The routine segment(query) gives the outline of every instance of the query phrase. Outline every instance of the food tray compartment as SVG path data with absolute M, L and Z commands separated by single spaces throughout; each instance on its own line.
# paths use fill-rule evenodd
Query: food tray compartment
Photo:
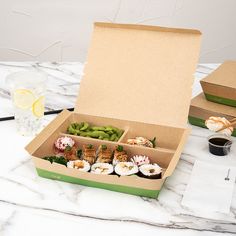
M 70 134 L 67 130 L 69 126 L 73 123 L 78 123 L 85 122 L 89 124 L 89 126 L 100 126 L 98 127 L 107 126 L 111 126 L 123 131 L 123 133 L 119 138 L 119 139 L 114 141 L 119 142 L 127 132 L 128 130 L 128 126 L 123 122 L 119 120 L 101 117 L 98 117 L 86 115 L 79 115 L 75 113 L 72 113 L 68 120 L 67 126 L 63 126 L 61 130 L 60 128 L 60 132 L 69 135 L 67 134 L 74 136 L 81 136 L 71 133 Z M 111 138 L 111 134 L 108 134 L 107 131 L 105 131 L 106 135 L 110 135 Z M 104 132 L 102 131 L 91 131 L 94 132 Z M 95 139 L 91 137 L 87 137 L 93 139 Z M 88 132 L 86 133 L 90 133 L 92 132 Z M 114 142 L 113 139 L 112 142 Z
M 68 126 L 72 123 L 78 122 L 87 122 L 92 125 L 99 126 L 105 126 L 110 125 L 125 131 L 117 142 L 126 144 L 127 139 L 132 138 L 139 137 L 143 137 L 147 138 L 151 140 L 156 136 L 156 148 L 165 151 L 174 152 L 178 146 L 179 142 L 181 139 L 185 129 L 161 125 L 149 124 L 139 122 L 114 119 L 102 117 L 99 117 L 87 115 L 75 113 L 72 113 L 68 120 L 67 125 L 61 126 L 60 132 L 68 135 L 67 130 Z M 77 135 L 72 135 L 75 137 Z
M 51 134 L 47 139 L 36 151 L 34 155 L 38 157 L 46 156 L 50 155 L 54 153 L 53 146 L 56 139 L 60 136 L 69 136 L 81 144 L 92 144 L 96 147 L 102 144 L 105 144 L 113 149 L 119 144 L 123 146 L 132 155 L 146 155 L 150 157 L 150 159 L 159 164 L 164 168 L 167 167 L 171 159 L 174 154 L 179 142 L 182 137 L 184 129 L 171 127 L 171 132 L 169 127 L 158 125 L 153 125 L 137 122 L 106 118 L 87 115 L 75 113 L 71 113 L 67 119 L 58 127 Z M 69 125 L 75 122 L 87 122 L 93 125 L 111 125 L 124 130 L 124 132 L 118 142 L 95 139 L 94 138 L 71 135 L 66 132 Z M 157 137 L 157 148 L 149 148 L 141 146 L 133 145 L 126 144 L 126 140 L 137 136 L 142 136 L 151 139 L 154 137 Z
M 173 152 L 168 152 L 164 150 L 164 151 L 157 149 L 145 148 L 138 146 L 134 146 L 125 144 L 121 144 L 117 142 L 113 142 L 102 140 L 88 138 L 84 137 L 76 136 L 71 136 L 75 141 L 77 144 L 78 148 L 83 148 L 81 147 L 85 144 L 91 144 L 97 149 L 101 144 L 105 144 L 109 148 L 113 150 L 114 150 L 117 145 L 121 145 L 123 146 L 125 151 L 127 151 L 128 156 L 131 157 L 135 155 L 144 155 L 149 157 L 151 161 L 151 162 L 156 163 L 162 167 L 163 169 L 167 168 L 174 154 Z M 41 158 L 45 156 L 48 156 L 55 155 L 53 146 L 56 139 L 60 137 L 65 136 L 62 132 L 62 134 L 56 136 L 56 138 L 53 134 L 53 138 L 52 140 L 51 137 L 49 141 L 44 143 L 33 155 L 33 156 Z
M 127 134 L 128 130 L 127 128 L 119 139 L 118 141 L 114 141 L 102 140 L 94 138 L 88 137 L 79 136 L 66 133 L 60 132 L 58 133 L 62 136 L 68 136 L 74 139 L 77 139 L 75 138 L 79 137 L 83 140 L 88 140 L 89 143 L 91 139 L 99 140 L 105 143 L 121 143 L 121 141 L 126 134 Z
M 47 132 L 43 132 L 38 135 L 38 139 L 34 140 L 34 148 L 31 148 L 30 152 L 38 173 L 41 176 L 46 178 L 59 180 L 88 186 L 95 187 L 142 196 L 152 197 L 156 198 L 168 174 L 169 168 L 173 168 L 175 161 L 176 153 L 180 147 L 175 148 L 178 144 L 184 138 L 186 130 L 177 128 L 168 127 L 160 125 L 150 125 L 138 122 L 106 118 L 66 112 L 54 120 L 54 126 L 52 125 L 47 126 Z M 55 155 L 54 151 L 54 143 L 57 138 L 66 135 L 70 136 L 78 143 L 78 147 L 81 148 L 83 144 L 93 144 L 97 148 L 100 144 L 105 144 L 113 150 L 118 144 L 123 146 L 130 158 L 134 155 L 144 155 L 149 157 L 152 163 L 156 163 L 163 168 L 162 177 L 161 179 L 149 179 L 136 176 L 101 175 L 88 172 L 82 172 L 75 169 L 70 169 L 63 165 L 52 162 L 52 164 L 48 161 L 41 158 L 45 156 Z M 118 128 L 123 128 L 125 131 L 119 142 L 114 142 L 66 134 L 66 131 L 69 124 L 76 121 L 77 122 L 85 121 L 97 125 L 105 125 L 110 124 Z M 159 144 L 163 144 L 163 147 L 172 147 L 170 148 L 163 148 L 159 146 L 156 148 L 148 148 L 140 146 L 130 145 L 124 143 L 125 137 L 135 134 L 133 130 L 137 131 L 137 134 L 147 137 L 148 132 L 152 132 L 151 131 L 151 127 L 159 136 Z M 168 137 L 163 133 L 168 133 L 168 131 L 174 133 L 174 140 Z M 168 145 L 168 143 L 172 141 L 175 142 Z M 41 144 L 37 144 L 39 139 Z M 163 141 L 166 137 L 166 143 Z M 145 134 L 145 130 L 149 131 L 146 133 Z M 152 138 L 153 133 L 151 133 Z
M 118 144 L 122 145 L 127 152 L 130 158 L 134 155 L 143 155 L 148 156 L 153 163 L 157 163 L 159 165 L 164 169 L 167 169 L 172 160 L 174 156 L 179 143 L 181 140 L 185 129 L 169 127 L 160 125 L 151 125 L 139 122 L 120 120 L 93 116 L 75 113 L 70 113 L 64 121 L 63 121 L 49 134 L 45 140 L 32 154 L 34 157 L 39 158 L 46 156 L 54 155 L 54 143 L 57 138 L 61 136 L 70 136 L 80 145 L 77 145 L 81 148 L 83 144 L 93 144 L 97 149 L 100 144 L 106 144 L 110 148 L 111 148 L 113 151 Z M 70 135 L 66 133 L 67 128 L 69 124 L 76 121 L 77 122 L 85 121 L 92 124 L 101 125 L 105 125 L 109 124 L 119 128 L 125 129 L 124 133 L 118 142 L 114 142 L 73 135 Z M 154 137 L 158 134 L 158 148 L 150 148 L 134 145 L 125 144 L 124 140 L 129 137 L 141 136 L 148 137 Z M 53 164 L 52 166 L 52 172 L 53 170 Z
M 132 139 L 136 137 L 142 137 L 146 138 L 152 141 L 155 136 L 156 138 L 156 144 L 155 149 L 157 149 L 169 152 L 175 152 L 175 151 L 178 146 L 180 140 L 181 140 L 184 130 L 185 129 L 172 127 L 167 126 L 153 125 L 143 123 L 141 126 L 138 122 L 133 122 L 129 127 L 129 128 L 125 134 L 121 137 L 120 142 L 124 144 L 126 144 L 128 139 Z M 149 147 L 143 147 L 146 148 L 151 148 Z

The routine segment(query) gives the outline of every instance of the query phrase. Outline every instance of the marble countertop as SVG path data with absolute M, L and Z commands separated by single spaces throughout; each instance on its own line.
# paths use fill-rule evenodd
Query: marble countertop
M 209 134 L 208 130 L 192 126 L 192 130 L 178 164 L 172 176 L 167 179 L 158 200 L 140 197 L 77 185 L 45 179 L 38 177 L 30 157 L 23 148 L 32 138 L 19 136 L 15 131 L 14 121 L 2 121 L 0 125 L 1 135 L 0 176 L 0 235 L 18 235 L 65 235 L 85 233 L 89 234 L 116 235 L 126 235 L 130 234 L 139 235 L 149 234 L 168 235 L 181 235 L 185 233 L 189 235 L 231 235 L 236 234 L 236 187 L 234 191 L 230 214 L 215 213 L 198 211 L 185 208 L 181 204 L 182 197 L 191 174 L 191 170 L 196 159 L 214 163 L 236 165 L 236 148 L 234 144 L 230 156 L 217 158 L 207 152 L 206 138 Z M 49 76 L 46 108 L 50 110 L 69 107 L 73 107 L 76 97 L 83 67 L 82 63 L 32 63 L 0 62 L 0 117 L 12 115 L 9 92 L 3 82 L 6 75 L 14 71 L 25 70 L 35 67 L 46 72 Z M 205 76 L 219 65 L 213 64 L 200 64 L 197 69 L 193 93 L 195 95 L 200 92 L 199 80 Z M 45 125 L 53 119 L 56 115 L 51 115 L 44 118 Z M 233 142 L 236 143 L 236 137 Z

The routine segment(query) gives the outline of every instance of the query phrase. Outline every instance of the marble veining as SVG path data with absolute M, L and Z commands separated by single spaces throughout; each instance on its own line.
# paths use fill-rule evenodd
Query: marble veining
M 14 121 L 0 122 L 2 152 L 0 158 L 4 164 L 0 165 L 0 235 L 39 235 L 53 233 L 58 235 L 71 234 L 80 231 L 86 233 L 98 232 L 102 230 L 105 235 L 111 232 L 115 235 L 125 234 L 129 230 L 138 235 L 148 233 L 163 235 L 179 235 L 185 233 L 192 235 L 202 234 L 207 235 L 231 235 L 236 234 L 236 191 L 234 191 L 230 214 L 197 211 L 185 208 L 180 204 L 193 167 L 194 161 L 197 159 L 224 165 L 236 164 L 236 154 L 235 137 L 231 154 L 226 158 L 216 158 L 207 151 L 206 137 L 210 134 L 208 130 L 191 126 L 192 132 L 188 140 L 177 167 L 172 176 L 168 178 L 161 192 L 158 200 L 135 196 L 50 180 L 38 177 L 30 157 L 23 148 L 32 138 L 19 136 L 15 131 Z M 54 109 L 72 107 L 75 101 L 84 64 L 78 63 L 37 63 L 27 62 L 23 63 L 9 62 L 0 62 L 0 92 L 1 116 L 7 116 L 12 114 L 9 98 L 9 92 L 2 81 L 7 74 L 22 69 L 27 70 L 34 67 L 48 74 L 49 80 L 47 95 L 47 109 Z M 193 94 L 199 93 L 200 89 L 198 85 L 199 80 L 214 70 L 219 65 L 213 64 L 200 64 L 196 70 Z M 44 117 L 44 125 L 48 124 L 56 115 L 52 115 Z M 26 222 L 29 227 L 25 231 L 23 226 Z M 57 104 L 60 99 L 60 108 Z M 115 227 L 120 227 L 117 232 Z M 14 150 L 10 147 L 14 144 Z M 38 225 L 39 221 L 42 227 Z

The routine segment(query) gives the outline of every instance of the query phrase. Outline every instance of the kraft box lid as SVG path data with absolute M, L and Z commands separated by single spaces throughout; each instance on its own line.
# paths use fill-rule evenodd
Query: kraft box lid
M 201 33 L 197 30 L 180 29 L 166 28 L 154 26 L 133 25 L 105 23 L 95 23 L 93 34 L 84 71 L 84 75 L 80 85 L 79 95 L 75 107 L 75 111 L 79 113 L 97 116 L 143 122 L 153 124 L 160 124 L 178 127 L 186 127 L 194 74 L 198 60 L 201 37 Z
M 217 85 L 228 87 L 236 89 L 236 61 L 226 61 L 222 64 L 215 70 L 203 79 L 202 78 L 201 82 L 205 82 Z
M 203 90 L 205 94 L 207 100 L 223 104 L 230 106 L 236 106 L 236 61 L 226 61 L 221 65 L 217 68 L 217 69 L 200 81 Z

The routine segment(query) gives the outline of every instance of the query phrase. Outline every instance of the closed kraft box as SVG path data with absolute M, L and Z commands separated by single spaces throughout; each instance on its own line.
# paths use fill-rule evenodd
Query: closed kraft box
M 208 100 L 214 102 L 236 107 L 236 61 L 226 61 L 221 65 L 214 71 L 206 77 L 200 81 L 203 90 L 206 98 Z
M 201 127 L 206 128 L 205 124 L 205 120 L 209 118 L 211 116 L 224 117 L 229 120 L 236 118 L 236 108 L 227 106 L 209 101 L 206 100 L 203 93 L 200 94 L 192 99 L 189 112 L 189 123 Z M 236 130 L 234 127 L 234 132 L 233 130 L 232 136 L 236 136 Z
M 79 93 L 74 112 L 64 110 L 25 148 L 32 156 L 38 174 L 43 177 L 94 187 L 154 198 L 157 197 L 166 178 L 172 174 L 178 162 L 189 132 L 187 125 L 188 112 L 190 103 L 194 72 L 198 61 L 201 34 L 198 30 L 177 29 L 149 26 L 102 23 L 95 23 L 93 34 L 84 71 L 84 75 L 80 85 Z M 93 125 L 111 125 L 125 130 L 118 142 L 107 141 L 78 136 L 70 135 L 80 146 L 84 144 L 93 144 L 96 149 L 99 145 L 104 144 L 113 149 L 117 144 L 121 144 L 130 156 L 138 154 L 149 156 L 152 161 L 159 164 L 164 170 L 161 179 L 149 179 L 133 176 L 102 175 L 79 171 L 75 169 L 69 169 L 62 165 L 43 160 L 42 156 L 53 155 L 53 144 L 58 137 L 65 136 L 70 123 L 86 121 Z M 157 137 L 157 148 L 150 148 L 125 144 L 127 139 L 135 136 L 143 136 L 149 138 Z

